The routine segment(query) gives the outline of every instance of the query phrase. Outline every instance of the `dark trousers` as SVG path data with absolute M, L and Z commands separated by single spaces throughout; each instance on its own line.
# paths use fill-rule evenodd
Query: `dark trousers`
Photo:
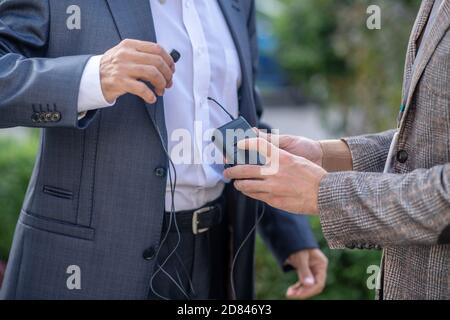
M 149 299 L 187 300 L 194 299 L 227 299 L 230 278 L 229 269 L 230 260 L 229 235 L 224 203 L 223 204 L 223 219 L 222 223 L 209 229 L 209 231 L 195 235 L 187 230 L 178 234 L 172 227 L 165 242 L 161 244 L 161 248 L 154 271 L 154 277 L 150 291 Z M 165 228 L 167 230 L 168 219 L 166 215 Z M 165 236 L 165 230 L 161 237 Z

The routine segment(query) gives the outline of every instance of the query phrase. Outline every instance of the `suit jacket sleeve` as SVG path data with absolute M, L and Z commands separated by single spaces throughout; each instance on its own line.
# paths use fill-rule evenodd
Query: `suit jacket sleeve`
M 305 249 L 317 248 L 318 246 L 312 231 L 310 227 L 308 219 L 305 217 L 290 214 L 266 205 L 264 216 L 259 226 L 260 233 L 280 264 L 287 270 L 285 263 L 288 257 L 293 253 Z M 249 37 L 251 42 L 252 54 L 252 61 L 254 80 L 255 84 L 257 72 L 259 55 L 258 51 L 256 25 L 255 16 L 255 1 L 250 1 L 251 5 L 248 23 Z M 263 111 L 261 98 L 255 85 L 254 87 L 254 94 L 257 114 L 259 119 Z M 259 128 L 270 129 L 265 125 L 260 123 Z
M 54 58 L 44 58 L 48 44 L 50 13 L 48 0 L 5 0 L 0 2 L 0 128 L 19 126 L 34 127 L 65 127 L 82 128 L 86 127 L 95 115 L 95 111 L 90 112 L 82 120 L 78 121 L 77 103 L 80 82 L 85 65 L 89 59 L 89 55 Z
M 365 172 L 383 172 L 392 140 L 396 131 L 397 130 L 391 130 L 380 133 L 347 138 L 342 139 L 348 146 L 351 152 L 354 171 Z
M 321 221 L 325 236 L 331 248 L 341 248 L 345 247 L 370 249 L 379 247 L 446 244 L 450 243 L 450 163 L 428 169 L 419 169 L 407 174 L 358 173 L 354 172 L 335 173 L 327 175 L 321 183 L 319 195 L 319 205 Z

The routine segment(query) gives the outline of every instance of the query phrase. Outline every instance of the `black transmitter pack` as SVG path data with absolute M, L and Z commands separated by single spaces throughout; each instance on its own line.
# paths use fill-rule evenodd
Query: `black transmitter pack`
M 238 165 L 265 165 L 265 158 L 256 151 L 251 151 L 238 149 L 237 145 L 239 141 L 246 139 L 257 138 L 257 135 L 246 119 L 241 116 L 234 118 L 225 108 L 212 98 L 207 98 L 214 102 L 222 108 L 232 120 L 221 127 L 213 131 L 213 134 L 211 139 L 215 146 L 221 151 L 227 162 L 225 165 L 226 168 L 232 167 Z

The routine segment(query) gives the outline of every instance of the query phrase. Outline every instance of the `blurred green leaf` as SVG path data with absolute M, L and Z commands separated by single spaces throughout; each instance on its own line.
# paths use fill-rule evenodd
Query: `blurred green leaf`
M 322 106 L 338 111 L 326 114 L 334 120 L 326 124 L 337 133 L 352 134 L 390 128 L 394 125 L 401 98 L 404 62 L 409 35 L 420 4 L 420 0 L 302 0 L 279 0 L 283 5 L 282 14 L 275 18 L 274 24 L 279 43 L 278 60 L 288 75 L 290 82 L 300 88 L 313 100 Z M 367 15 L 366 11 L 369 5 L 378 5 L 381 9 L 381 30 L 369 30 L 366 26 Z
M 0 260 L 6 260 L 10 249 L 13 234 L 28 183 L 31 175 L 38 143 L 37 135 L 33 135 L 28 138 L 1 138 L 0 141 L 0 232 Z

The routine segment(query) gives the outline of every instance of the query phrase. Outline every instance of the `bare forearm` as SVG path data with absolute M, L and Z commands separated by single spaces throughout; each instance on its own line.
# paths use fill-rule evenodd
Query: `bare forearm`
M 350 171 L 353 169 L 351 152 L 349 148 L 345 142 L 341 140 L 325 140 L 320 142 L 321 147 L 323 155 L 322 156 L 322 166 L 325 170 L 329 172 Z

